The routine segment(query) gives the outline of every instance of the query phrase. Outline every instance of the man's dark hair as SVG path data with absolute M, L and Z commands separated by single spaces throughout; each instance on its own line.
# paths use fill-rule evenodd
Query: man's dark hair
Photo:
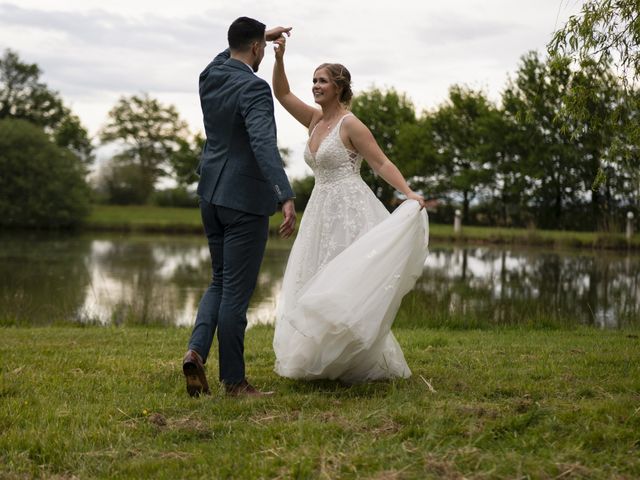
M 266 25 L 254 19 L 247 17 L 240 17 L 231 24 L 228 31 L 228 42 L 231 50 L 240 51 L 247 51 L 253 42 L 265 40 L 264 39 Z

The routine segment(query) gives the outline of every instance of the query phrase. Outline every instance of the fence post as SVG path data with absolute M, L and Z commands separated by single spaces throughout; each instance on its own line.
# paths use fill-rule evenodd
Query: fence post
M 462 228 L 461 219 L 461 211 L 458 209 L 455 210 L 454 225 L 454 234 L 459 235 L 461 232 L 461 226 Z
M 629 211 L 628 213 L 627 211 L 626 233 L 626 237 L 629 242 L 633 236 L 634 232 L 634 227 L 633 222 L 634 216 L 633 212 Z

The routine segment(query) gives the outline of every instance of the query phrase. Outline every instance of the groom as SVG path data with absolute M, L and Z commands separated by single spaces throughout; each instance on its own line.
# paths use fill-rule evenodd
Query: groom
M 278 27 L 265 31 L 265 25 L 251 18 L 240 17 L 231 24 L 228 31 L 229 48 L 215 57 L 199 76 L 199 91 L 206 136 L 198 171 L 200 178 L 197 191 L 200 199 L 201 214 L 212 260 L 213 278 L 199 305 L 195 324 L 183 363 L 188 393 L 192 396 L 210 393 L 204 369 L 216 329 L 219 348 L 219 378 L 230 396 L 259 396 L 263 394 L 248 383 L 245 377 L 244 346 L 247 307 L 255 286 L 268 235 L 268 219 L 281 203 L 284 219 L 279 232 L 285 238 L 294 232 L 296 217 L 292 192 L 277 145 L 273 101 L 269 84 L 255 75 L 263 58 L 267 40 L 274 41 L 292 28 Z

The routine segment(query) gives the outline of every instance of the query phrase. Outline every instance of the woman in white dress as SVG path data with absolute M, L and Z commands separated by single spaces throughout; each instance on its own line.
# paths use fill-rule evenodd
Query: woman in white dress
M 315 185 L 302 219 L 297 237 L 289 256 L 277 309 L 274 342 L 276 358 L 275 371 L 281 376 L 300 379 L 338 379 L 351 383 L 387 378 L 411 376 L 402 351 L 390 329 L 404 294 L 410 290 L 421 273 L 427 253 L 428 225 L 422 196 L 411 190 L 398 168 L 382 152 L 368 128 L 347 109 L 352 96 L 349 71 L 340 64 L 322 64 L 314 71 L 312 92 L 319 109 L 304 103 L 290 91 L 284 67 L 285 37 L 275 41 L 276 60 L 273 75 L 274 94 L 283 107 L 311 133 L 303 157 L 314 172 Z M 409 198 L 391 216 L 361 177 L 359 171 L 363 158 L 385 181 Z

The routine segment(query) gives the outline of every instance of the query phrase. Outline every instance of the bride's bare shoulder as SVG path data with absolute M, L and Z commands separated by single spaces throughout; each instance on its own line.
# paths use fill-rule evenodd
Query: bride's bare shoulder
M 367 129 L 366 125 L 353 113 L 349 112 L 345 117 L 343 121 L 343 125 L 347 131 L 355 131 L 363 129 Z

